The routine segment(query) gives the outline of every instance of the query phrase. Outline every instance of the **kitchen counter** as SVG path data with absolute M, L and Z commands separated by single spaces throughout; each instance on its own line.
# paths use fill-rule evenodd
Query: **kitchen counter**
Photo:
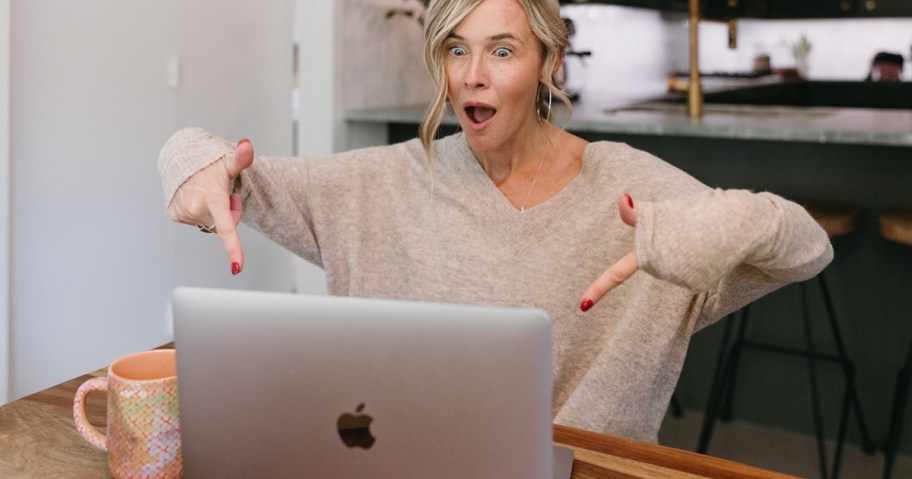
M 702 138 L 735 139 L 912 147 L 912 110 L 821 107 L 803 107 L 710 103 L 704 104 L 704 116 L 699 119 L 690 119 L 686 114 L 686 106 L 682 103 L 668 102 L 669 95 L 658 93 L 651 96 L 591 98 L 575 105 L 572 117 L 567 126 L 568 131 L 608 134 L 661 135 Z M 424 106 L 348 110 L 343 117 L 350 123 L 419 124 L 424 115 Z M 764 82 L 755 80 L 733 84 L 730 79 L 724 85 L 708 82 L 705 86 L 707 92 L 747 85 L 755 85 Z M 566 117 L 564 108 L 555 106 L 556 118 Z M 445 119 L 444 125 L 456 126 L 455 118 Z
M 616 134 L 665 135 L 727 139 L 743 139 L 845 144 L 863 144 L 912 147 L 912 110 L 888 110 L 821 107 L 799 107 L 709 104 L 704 105 L 704 117 L 693 120 L 687 117 L 684 105 L 654 101 L 646 101 L 605 109 L 589 104 L 575 105 L 572 119 L 567 125 L 568 131 Z M 420 124 L 425 108 L 416 106 L 384 108 L 346 111 L 345 118 L 348 122 Z M 443 124 L 456 125 L 455 118 L 448 118 Z

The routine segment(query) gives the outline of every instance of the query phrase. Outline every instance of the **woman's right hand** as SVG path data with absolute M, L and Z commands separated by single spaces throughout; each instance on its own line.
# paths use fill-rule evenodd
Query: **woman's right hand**
M 591 308 L 604 296 L 610 291 L 624 282 L 639 270 L 639 263 L 635 249 L 633 249 L 604 271 L 584 292 L 580 305 L 580 309 L 585 312 Z M 629 226 L 636 227 L 637 215 L 632 198 L 626 193 L 618 199 L 619 214 L 622 221 Z
M 213 226 L 227 253 L 232 273 L 236 275 L 244 268 L 244 255 L 237 230 L 243 211 L 240 195 L 231 191 L 234 180 L 241 172 L 252 164 L 254 157 L 253 148 L 248 139 L 243 139 L 238 142 L 234 157 L 227 156 L 192 175 L 176 192 L 168 208 L 169 215 L 173 221 L 195 226 Z

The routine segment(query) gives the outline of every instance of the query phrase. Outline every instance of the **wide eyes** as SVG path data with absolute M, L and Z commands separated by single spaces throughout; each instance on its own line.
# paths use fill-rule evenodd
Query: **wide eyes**
M 502 58 L 507 58 L 511 56 L 512 52 L 509 48 L 503 47 L 499 47 L 494 49 L 492 53 L 495 57 Z M 460 46 L 453 46 L 449 48 L 449 53 L 454 56 L 463 56 L 468 54 L 468 50 L 464 47 Z

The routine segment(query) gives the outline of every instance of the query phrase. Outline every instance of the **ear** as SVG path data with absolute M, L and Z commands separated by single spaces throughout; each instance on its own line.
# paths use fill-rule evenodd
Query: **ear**
M 551 78 L 548 79 L 553 81 L 555 76 L 558 72 L 563 63 L 564 57 L 564 52 L 561 52 L 556 59 L 553 67 L 551 73 Z M 546 82 L 544 78 L 540 79 L 540 83 L 545 84 Z
M 555 75 L 558 71 L 562 64 L 564 60 L 565 53 L 563 52 L 564 51 L 560 52 L 555 62 L 555 63 L 554 67 L 552 71 L 552 75 Z

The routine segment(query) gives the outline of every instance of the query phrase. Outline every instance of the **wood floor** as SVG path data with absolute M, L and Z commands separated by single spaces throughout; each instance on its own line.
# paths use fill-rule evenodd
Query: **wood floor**
M 808 436 L 734 420 L 727 423 L 717 423 L 708 454 L 768 469 L 813 479 L 820 477 L 817 459 L 816 441 L 813 436 Z M 681 418 L 667 416 L 660 431 L 659 438 L 661 444 L 688 450 L 695 450 L 703 417 L 701 411 L 686 410 Z M 844 448 L 839 477 L 846 479 L 876 479 L 882 476 L 884 455 L 879 451 L 871 456 L 863 453 L 860 448 L 848 443 Z M 912 479 L 912 456 L 903 455 L 897 457 L 893 469 L 892 479 Z M 828 457 L 832 458 L 834 445 L 830 444 Z

